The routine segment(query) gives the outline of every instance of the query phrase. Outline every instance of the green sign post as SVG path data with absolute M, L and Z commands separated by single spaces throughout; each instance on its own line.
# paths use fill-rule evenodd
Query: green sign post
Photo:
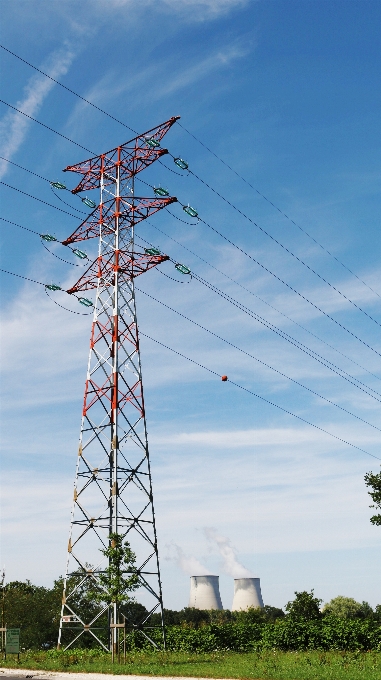
M 10 628 L 6 630 L 5 651 L 5 656 L 8 654 L 15 654 L 19 655 L 20 651 L 20 628 Z

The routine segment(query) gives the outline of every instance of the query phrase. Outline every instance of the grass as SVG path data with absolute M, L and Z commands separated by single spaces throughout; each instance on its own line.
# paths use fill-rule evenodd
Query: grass
M 28 651 L 21 654 L 19 663 L 16 656 L 9 655 L 7 660 L 2 662 L 2 669 L 15 668 L 37 670 L 125 674 L 161 676 L 186 676 L 210 678 L 235 678 L 255 680 L 381 680 L 381 653 L 373 652 L 283 652 L 275 651 L 242 653 L 226 652 L 202 653 L 162 652 L 128 652 L 126 664 L 112 664 L 109 655 L 96 651 L 74 650 L 66 652 L 57 652 L 52 650 L 47 652 L 37 651 Z

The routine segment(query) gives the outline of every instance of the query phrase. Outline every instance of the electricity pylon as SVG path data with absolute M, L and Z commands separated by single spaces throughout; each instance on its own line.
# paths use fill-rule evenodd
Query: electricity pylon
M 67 292 L 72 294 L 92 289 L 96 291 L 76 472 L 58 643 L 58 647 L 69 648 L 85 634 L 89 634 L 105 649 L 115 646 L 117 638 L 118 606 L 92 602 L 91 620 L 85 620 L 82 596 L 86 589 L 103 591 L 98 577 L 109 566 L 100 551 L 108 547 L 111 533 L 122 535 L 130 544 L 137 557 L 136 566 L 139 579 L 139 589 L 148 613 L 132 626 L 153 643 L 149 630 L 149 619 L 153 612 L 160 612 L 164 646 L 163 607 L 142 379 L 134 285 L 134 278 L 170 258 L 154 249 L 136 250 L 134 243 L 134 226 L 178 199 L 171 197 L 137 198 L 134 192 L 134 176 L 167 152 L 161 145 L 161 140 L 178 118 L 172 118 L 161 125 L 106 153 L 66 168 L 83 176 L 73 193 L 100 188 L 100 204 L 63 243 L 67 245 L 93 238 L 99 237 L 98 256 L 76 283 Z

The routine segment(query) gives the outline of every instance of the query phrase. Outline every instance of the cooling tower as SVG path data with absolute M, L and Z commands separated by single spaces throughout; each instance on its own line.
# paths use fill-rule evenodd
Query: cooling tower
M 213 575 L 206 575 L 204 576 L 191 576 L 189 607 L 190 607 L 202 610 L 223 610 L 219 589 L 219 576 Z
M 260 578 L 241 578 L 239 579 L 234 579 L 234 595 L 232 607 L 232 611 L 246 610 L 250 607 L 259 607 L 263 608 L 264 605 L 261 593 L 260 582 Z

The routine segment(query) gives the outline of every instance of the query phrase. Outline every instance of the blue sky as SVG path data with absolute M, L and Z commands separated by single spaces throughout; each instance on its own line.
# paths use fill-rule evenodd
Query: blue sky
M 182 202 L 196 207 L 200 216 L 286 283 L 288 287 L 202 224 L 184 224 L 162 210 L 137 233 L 348 374 L 346 381 L 195 281 L 181 285 L 153 271 L 136 282 L 140 330 L 308 421 L 380 458 L 380 441 L 380 241 L 379 236 L 380 4 L 376 1 L 155 0 L 93 0 L 75 1 L 20 0 L 2 5 L 1 43 L 141 133 L 176 114 L 182 124 L 329 251 L 329 255 L 176 124 L 165 138 L 170 151 L 187 159 L 192 170 L 343 294 L 339 294 L 191 175 L 179 177 L 156 163 L 143 176 L 146 181 L 167 186 Z M 176 609 L 187 604 L 190 572 L 202 567 L 220 575 L 222 603 L 230 608 L 238 562 L 260 579 L 265 603 L 283 607 L 296 590 L 311 589 L 326 602 L 340 594 L 380 604 L 380 529 L 372 526 L 363 474 L 378 470 L 378 461 L 210 374 L 143 337 L 141 347 L 165 604 Z M 42 287 L 1 273 L 2 357 L 2 557 L 8 580 L 25 579 L 48 585 L 63 572 L 91 318 L 67 313 L 48 300 Z M 105 151 L 132 137 L 129 132 L 1 49 L 2 99 L 93 151 Z M 75 184 L 61 169 L 88 156 L 85 151 L 0 104 L 1 155 L 49 179 Z M 73 283 L 76 272 L 43 249 L 37 236 L 3 221 L 1 232 L 2 268 L 42 282 Z M 51 231 L 61 239 L 75 230 L 77 219 L 0 184 L 1 216 L 36 231 Z M 49 183 L 4 162 L 0 166 L 1 181 L 70 212 L 53 194 Z M 357 419 L 178 316 L 143 293 L 153 296 L 284 374 L 355 415 Z M 225 537 L 232 558 L 223 560 L 215 535 Z M 64 194 L 72 208 L 84 209 L 78 198 Z M 183 218 L 180 206 L 170 212 Z M 174 275 L 169 263 L 162 271 Z

